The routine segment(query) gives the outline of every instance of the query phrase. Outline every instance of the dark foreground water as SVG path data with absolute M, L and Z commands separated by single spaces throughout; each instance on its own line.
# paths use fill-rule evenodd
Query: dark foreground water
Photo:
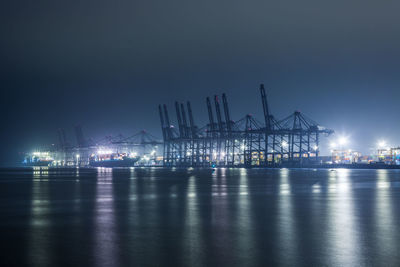
M 142 168 L 128 169 L 17 170 L 5 169 L 0 170 L 0 266 L 240 266 L 400 266 L 400 170 L 311 170 L 289 169 L 259 170 L 235 169 L 202 170 L 184 169 L 174 170 Z

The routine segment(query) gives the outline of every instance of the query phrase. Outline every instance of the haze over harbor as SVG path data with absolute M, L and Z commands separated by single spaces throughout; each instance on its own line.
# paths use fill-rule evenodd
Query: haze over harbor
M 398 110 L 400 95 L 400 36 L 399 1 L 341 0 L 328 2 L 315 0 L 295 1 L 239 1 L 123 0 L 116 2 L 102 0 L 72 1 L 20 1 L 2 0 L 0 4 L 0 185 L 0 266 L 317 266 L 400 266 L 400 144 Z

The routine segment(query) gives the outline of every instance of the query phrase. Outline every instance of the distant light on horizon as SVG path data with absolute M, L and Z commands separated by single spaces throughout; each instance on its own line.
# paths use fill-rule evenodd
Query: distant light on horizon
M 344 145 L 348 144 L 348 138 L 343 136 L 338 139 L 340 140 L 338 140 L 340 145 Z
M 377 144 L 379 149 L 383 149 L 386 148 L 387 144 L 385 140 L 379 140 Z

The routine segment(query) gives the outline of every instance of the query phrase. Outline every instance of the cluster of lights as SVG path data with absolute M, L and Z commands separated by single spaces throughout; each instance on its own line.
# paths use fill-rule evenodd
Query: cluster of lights
M 114 153 L 110 150 L 98 150 L 97 153 L 99 155 L 103 155 L 112 154 Z
M 49 152 L 33 152 L 33 155 L 36 156 L 48 156 L 49 154 Z
M 31 159 L 36 158 L 36 160 L 53 160 L 53 158 L 51 157 L 49 152 L 40 152 L 34 151 L 36 152 L 33 152 L 31 157 L 33 158 Z
M 349 142 L 348 137 L 342 136 L 338 138 L 336 142 L 331 142 L 330 146 L 332 149 L 336 149 L 338 146 L 342 147 L 346 145 L 348 145 Z
M 342 136 L 338 138 L 336 142 L 335 141 L 330 143 L 330 145 L 331 149 L 335 149 L 339 148 L 343 149 L 344 147 L 349 145 L 349 141 L 348 137 Z M 381 139 L 377 141 L 376 146 L 379 149 L 388 149 L 388 145 L 386 141 L 382 139 Z M 350 149 L 349 151 L 351 151 Z

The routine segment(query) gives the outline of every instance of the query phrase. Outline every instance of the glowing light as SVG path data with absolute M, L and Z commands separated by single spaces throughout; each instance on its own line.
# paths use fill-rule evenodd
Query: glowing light
M 46 157 L 44 156 L 49 156 L 49 152 L 33 152 L 33 155 L 36 156 L 41 156 Z
M 282 147 L 287 147 L 288 145 L 289 144 L 285 141 L 282 141 Z
M 97 154 L 101 155 L 110 154 L 114 153 L 110 150 L 99 150 L 98 149 Z
M 382 140 L 381 140 L 379 141 L 378 142 L 378 148 L 382 149 L 386 147 L 387 143 L 386 145 L 386 141 Z
M 157 152 L 154 150 L 153 150 L 151 151 L 151 155 L 153 155 Z
M 321 191 L 321 186 L 318 184 L 314 184 L 312 187 L 312 192 L 315 193 L 320 193 Z
M 318 146 L 315 145 L 314 148 L 315 151 L 318 150 Z
M 348 139 L 345 137 L 340 137 L 339 140 L 338 139 L 340 145 L 346 145 L 348 143 Z

